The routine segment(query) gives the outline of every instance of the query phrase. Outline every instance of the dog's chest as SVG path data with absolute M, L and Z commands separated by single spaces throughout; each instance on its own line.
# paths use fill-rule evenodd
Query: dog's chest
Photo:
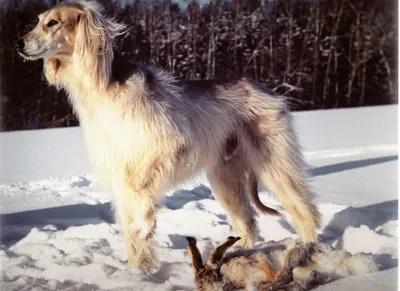
M 140 118 L 129 118 L 125 117 L 119 112 L 105 108 L 104 110 L 100 110 L 97 114 L 90 116 L 84 112 L 80 117 L 86 148 L 91 162 L 95 165 L 100 165 L 110 167 L 115 163 L 119 163 L 126 160 L 139 162 L 140 159 L 145 159 L 147 155 L 153 153 L 155 148 L 160 144 L 160 136 L 156 133 L 152 132 L 152 126 L 144 120 Z

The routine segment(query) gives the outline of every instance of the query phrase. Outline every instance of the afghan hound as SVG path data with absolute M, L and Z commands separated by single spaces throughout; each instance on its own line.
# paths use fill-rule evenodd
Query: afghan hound
M 156 209 L 163 193 L 190 178 L 202 170 L 206 172 L 215 197 L 231 217 L 235 228 L 242 238 L 238 245 L 251 246 L 255 240 L 258 228 L 252 203 L 263 212 L 275 215 L 279 212 L 262 205 L 257 195 L 257 184 L 261 184 L 275 194 L 291 216 L 304 242 L 315 241 L 319 218 L 319 213 L 311 201 L 311 195 L 305 180 L 304 165 L 288 110 L 283 99 L 270 94 L 256 82 L 243 78 L 215 81 L 179 81 L 165 71 L 129 62 L 113 46 L 114 38 L 126 32 L 126 27 L 112 19 L 104 16 L 101 8 L 96 2 L 74 1 L 65 1 L 40 15 L 38 25 L 18 41 L 17 48 L 20 55 L 29 60 L 44 59 L 44 73 L 49 84 L 66 91 L 79 120 L 88 159 L 103 185 L 112 192 L 116 218 L 122 227 L 126 244 L 129 265 L 150 273 L 157 262 L 151 239 L 156 227 Z

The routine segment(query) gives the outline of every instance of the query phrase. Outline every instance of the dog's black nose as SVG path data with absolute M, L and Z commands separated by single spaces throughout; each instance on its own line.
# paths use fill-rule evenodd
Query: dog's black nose
M 18 41 L 16 45 L 16 47 L 18 51 L 22 51 L 24 48 L 24 41 L 25 40 L 22 39 L 18 40 Z

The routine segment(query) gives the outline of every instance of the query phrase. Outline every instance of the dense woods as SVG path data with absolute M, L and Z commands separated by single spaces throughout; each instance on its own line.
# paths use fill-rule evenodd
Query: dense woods
M 103 0 L 108 15 L 114 15 L 130 27 L 129 32 L 117 39 L 116 46 L 129 60 L 162 67 L 170 71 L 180 78 L 189 79 L 209 79 L 219 77 L 246 76 L 262 82 L 279 94 L 287 96 L 292 110 L 305 110 L 349 107 L 397 103 L 397 2 L 390 0 L 339 0 L 313 1 L 279 0 L 272 1 L 254 0 L 215 0 L 206 3 L 194 0 L 185 2 L 185 7 L 171 0 L 121 2 Z M 0 81 L 1 131 L 78 125 L 64 92 L 58 92 L 46 84 L 42 71 L 42 61 L 24 62 L 15 49 L 15 42 L 37 24 L 37 15 L 55 4 L 58 0 L 4 0 L 0 9 L 0 56 L 1 70 Z

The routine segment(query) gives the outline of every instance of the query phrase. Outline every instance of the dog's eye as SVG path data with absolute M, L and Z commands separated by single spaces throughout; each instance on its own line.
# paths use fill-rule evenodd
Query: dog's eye
M 51 27 L 57 24 L 59 22 L 55 20 L 51 20 L 47 23 L 47 27 Z

